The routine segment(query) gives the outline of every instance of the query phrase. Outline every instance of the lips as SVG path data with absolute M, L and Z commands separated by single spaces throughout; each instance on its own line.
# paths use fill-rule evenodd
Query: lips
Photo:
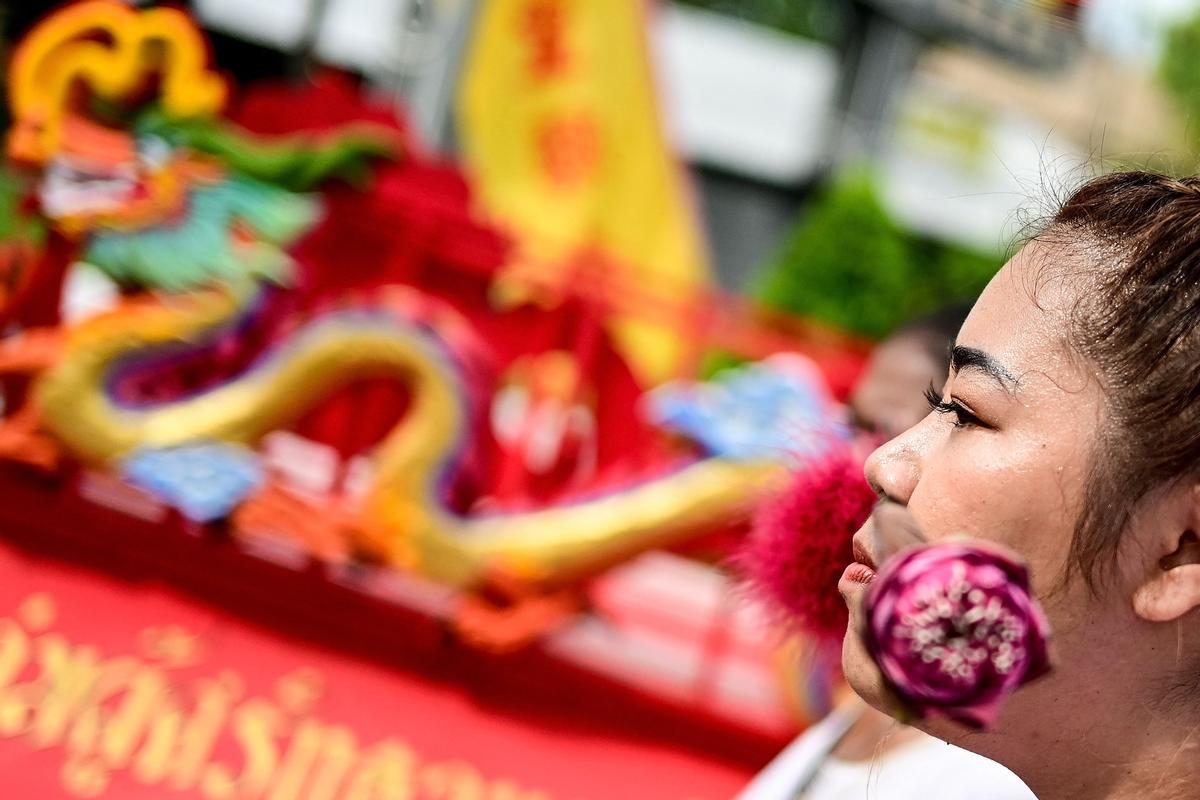
M 871 555 L 856 534 L 852 542 L 852 552 L 854 561 L 869 568 L 873 571 L 877 570 L 877 565 Z
M 868 584 L 872 582 L 876 576 L 875 570 L 861 563 L 856 562 L 850 564 L 843 573 L 842 581 L 853 584 Z
M 852 539 L 852 552 L 853 562 L 846 567 L 839 582 L 839 590 L 844 593 L 856 590 L 872 582 L 876 576 L 877 567 L 875 561 L 859 538 L 861 531 Z

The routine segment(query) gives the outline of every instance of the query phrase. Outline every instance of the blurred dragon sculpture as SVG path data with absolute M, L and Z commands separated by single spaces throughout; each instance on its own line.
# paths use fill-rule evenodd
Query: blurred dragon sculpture
M 205 39 L 184 12 L 167 6 L 139 11 L 117 0 L 83 0 L 45 18 L 15 50 L 9 75 L 13 123 L 6 142 L 10 162 L 34 174 L 37 206 L 57 236 L 58 260 L 46 259 L 31 280 L 57 299 L 66 263 L 79 260 L 104 272 L 122 291 L 114 309 L 72 324 L 35 314 L 8 314 L 24 326 L 0 345 L 8 406 L 0 432 L 0 454 L 54 471 L 74 463 L 122 473 L 201 521 L 231 519 L 235 529 L 274 524 L 323 559 L 366 557 L 468 589 L 499 573 L 538 587 L 568 583 L 641 550 L 672 543 L 740 518 L 784 471 L 781 459 L 759 452 L 746 456 L 696 451 L 614 481 L 584 486 L 571 497 L 521 507 L 484 509 L 451 499 L 456 476 L 488 437 L 486 406 L 504 385 L 489 377 L 487 352 L 497 328 L 489 310 L 443 276 L 426 282 L 387 261 L 423 244 L 394 235 L 385 252 L 359 246 L 355 208 L 400 209 L 407 195 L 388 172 L 421 166 L 399 125 L 351 112 L 323 126 L 255 134 L 224 116 L 231 87 L 210 65 Z M 265 479 L 254 454 L 265 434 L 288 427 L 346 386 L 364 378 L 399 382 L 407 397 L 403 414 L 370 449 L 368 479 L 360 498 L 305 498 Z M 463 248 L 453 231 L 441 231 L 438 246 Z M 532 350 L 519 362 L 518 377 L 540 358 Z M 555 355 L 556 375 L 576 375 Z

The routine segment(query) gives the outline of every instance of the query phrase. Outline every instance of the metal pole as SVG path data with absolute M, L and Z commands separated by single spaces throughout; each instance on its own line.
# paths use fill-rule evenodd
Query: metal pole
M 463 0 L 451 19 L 437 19 L 435 4 L 427 0 L 409 0 L 409 9 L 404 15 L 404 31 L 398 41 L 394 68 L 381 78 L 397 100 L 406 106 L 413 122 L 424 141 L 436 150 L 447 152 L 454 149 L 455 141 L 453 118 L 454 99 L 474 23 L 482 0 Z

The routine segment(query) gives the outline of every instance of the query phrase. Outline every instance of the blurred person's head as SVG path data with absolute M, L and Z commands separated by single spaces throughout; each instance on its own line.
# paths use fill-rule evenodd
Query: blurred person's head
M 949 367 L 950 348 L 971 306 L 969 302 L 946 306 L 932 313 L 907 323 L 876 347 L 850 397 L 851 420 L 857 429 L 889 439 L 919 422 L 929 411 L 925 392 L 931 387 L 939 393 L 944 385 Z
M 963 536 L 993 541 L 1019 553 L 1029 563 L 1035 591 L 1054 629 L 1055 671 L 1011 696 L 993 729 L 974 733 L 942 719 L 920 723 L 931 733 L 1008 765 L 1042 798 L 1195 798 L 1200 792 L 1200 580 L 1200 178 L 1179 180 L 1136 171 L 1096 178 L 1071 195 L 1040 235 L 1024 246 L 991 281 L 959 331 L 946 386 L 929 414 L 871 455 L 865 472 L 888 513 L 873 516 L 856 538 L 874 545 L 894 513 L 905 513 L 928 542 Z M 852 618 L 842 655 L 846 675 L 858 693 L 881 709 L 889 708 L 882 683 L 858 636 L 864 583 L 843 588 Z M 863 558 L 878 563 L 885 554 L 869 552 Z

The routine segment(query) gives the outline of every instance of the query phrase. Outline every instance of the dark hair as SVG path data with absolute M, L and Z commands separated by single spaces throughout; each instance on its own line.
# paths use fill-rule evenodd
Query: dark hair
M 1122 535 L 1138 503 L 1155 490 L 1200 474 L 1200 177 L 1179 179 L 1146 172 L 1122 172 L 1091 179 L 1067 199 L 1039 238 L 1063 245 L 1085 263 L 1075 279 L 1084 281 L 1069 319 L 1068 344 L 1097 367 L 1106 399 L 1106 419 L 1094 442 L 1083 503 L 1073 536 L 1069 569 L 1078 568 L 1092 590 L 1115 562 Z

